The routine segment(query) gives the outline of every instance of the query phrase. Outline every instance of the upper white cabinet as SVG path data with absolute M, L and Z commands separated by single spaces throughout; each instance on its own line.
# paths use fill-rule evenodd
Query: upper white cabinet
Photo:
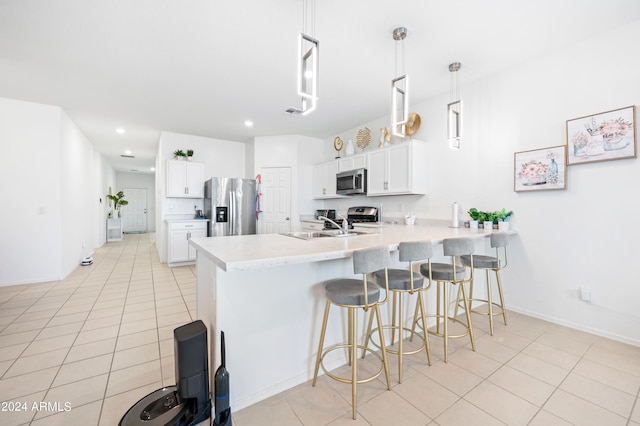
M 338 158 L 338 172 L 349 171 L 363 168 L 367 168 L 367 158 L 366 154 L 357 154 L 359 155 L 354 155 L 346 157 Z
M 336 194 L 336 175 L 338 171 L 338 164 L 336 160 L 321 163 L 313 166 L 313 181 L 312 185 L 314 199 L 340 198 L 341 196 Z
M 204 164 L 200 163 L 185 161 L 177 161 L 169 160 L 167 163 L 167 197 L 192 198 L 204 198 Z
M 426 143 L 418 141 L 410 141 L 398 143 L 386 148 L 371 151 L 367 154 L 368 160 L 368 191 L 367 195 L 372 196 L 404 194 L 427 194 L 427 186 Z

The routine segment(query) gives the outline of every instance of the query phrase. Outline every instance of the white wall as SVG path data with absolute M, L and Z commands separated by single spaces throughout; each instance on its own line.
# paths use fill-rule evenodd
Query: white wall
M 254 160 L 253 166 L 255 174 L 262 173 L 265 168 L 276 167 L 291 167 L 291 209 L 292 229 L 299 229 L 299 215 L 310 215 L 321 203 L 312 199 L 312 165 L 317 162 L 322 154 L 322 140 L 299 135 L 281 135 L 275 136 L 255 137 L 251 144 L 254 150 L 251 155 Z
M 155 209 L 156 211 L 156 199 L 155 174 L 147 173 L 118 172 L 116 175 L 117 184 L 114 193 L 124 189 L 125 188 L 142 189 L 146 189 L 147 193 L 147 230 L 150 232 L 155 232 L 156 228 L 155 222 L 156 218 Z M 126 196 L 126 190 L 125 193 L 125 200 Z
M 94 211 L 95 204 L 100 203 L 94 192 L 93 175 L 94 148 L 91 143 L 63 111 L 59 108 L 61 121 L 60 144 L 60 158 L 61 206 L 62 254 L 61 277 L 66 276 L 75 269 L 83 258 L 91 253 L 96 244 L 95 237 L 95 226 L 96 218 L 88 213 Z
M 61 231 L 60 226 L 61 212 L 60 151 L 60 109 L 56 107 L 0 98 L 0 143 L 5 154 L 0 161 L 0 178 L 4 203 L 0 211 L 1 238 L 0 243 L 0 285 L 59 279 L 61 274 Z
M 566 120 L 631 105 L 637 105 L 640 98 L 640 58 L 632 53 L 633 41 L 640 39 L 640 20 L 628 26 L 489 77 L 463 86 L 464 118 L 462 149 L 454 152 L 446 146 L 446 106 L 448 94 L 411 107 L 411 111 L 422 115 L 422 128 L 415 138 L 429 142 L 429 152 L 423 163 L 429 168 L 430 195 L 375 198 L 359 197 L 347 200 L 327 201 L 326 206 L 345 208 L 356 203 L 382 204 L 387 213 L 414 210 L 419 217 L 449 219 L 451 202 L 458 201 L 466 212 L 471 206 L 483 210 L 509 209 L 514 211 L 513 225 L 518 232 L 510 247 L 510 266 L 503 274 L 508 308 L 553 321 L 640 345 L 640 316 L 637 309 L 640 289 L 633 277 L 640 231 L 633 223 L 636 210 L 640 209 L 640 193 L 634 185 L 640 181 L 640 159 L 630 159 L 568 166 L 566 191 L 513 192 L 513 152 L 564 145 Z M 594 301 L 589 304 L 579 300 L 579 286 L 591 288 Z M 379 128 L 389 121 L 387 117 L 367 123 L 377 139 Z M 332 138 L 325 141 L 325 158 L 332 158 Z M 354 140 L 358 127 L 343 133 L 342 138 Z
M 161 261 L 166 263 L 166 227 L 163 219 L 168 215 L 177 215 L 194 216 L 194 208 L 203 209 L 203 199 L 194 199 L 166 198 L 166 162 L 173 159 L 173 152 L 179 148 L 186 152 L 189 148 L 194 150 L 193 161 L 204 163 L 204 175 L 205 181 L 211 177 L 233 177 L 248 178 L 245 173 L 245 143 L 169 132 L 161 132 L 156 161 L 156 198 L 157 202 L 156 223 L 156 244 Z
M 77 127 L 59 107 L 0 98 L 0 142 L 6 155 L 0 161 L 0 178 L 3 190 L 4 208 L 0 209 L 0 224 L 3 237 L 0 241 L 0 285 L 48 281 L 62 279 L 78 266 L 81 259 L 104 242 L 104 216 L 100 218 L 101 206 L 98 188 L 105 186 L 114 174 L 112 169 Z

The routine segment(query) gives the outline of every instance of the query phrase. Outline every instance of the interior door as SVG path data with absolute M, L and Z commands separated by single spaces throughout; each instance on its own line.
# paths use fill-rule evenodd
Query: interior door
M 131 188 L 123 188 L 123 191 L 128 204 L 122 208 L 123 232 L 128 233 L 137 233 L 147 232 L 147 189 Z
M 261 171 L 262 182 L 261 187 L 260 205 L 262 212 L 259 223 L 259 233 L 282 233 L 291 231 L 291 168 L 287 167 L 274 167 L 272 168 L 262 168 Z

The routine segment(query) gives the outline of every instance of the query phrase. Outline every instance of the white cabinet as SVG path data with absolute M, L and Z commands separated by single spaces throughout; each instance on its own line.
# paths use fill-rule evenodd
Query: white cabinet
M 418 141 L 410 141 L 396 144 L 390 147 L 368 152 L 368 196 L 406 194 L 427 194 L 427 184 L 426 143 Z
M 354 155 L 346 157 L 340 158 L 338 160 L 338 172 L 354 170 L 363 168 L 367 168 L 367 158 L 366 154 L 357 154 L 359 155 Z
M 121 218 L 108 218 L 106 226 L 106 241 L 118 241 L 122 240 L 122 222 Z
M 196 252 L 194 248 L 189 245 L 189 239 L 199 237 L 207 237 L 207 221 L 202 220 L 197 222 L 173 222 L 169 223 L 168 242 L 168 263 L 191 262 L 195 261 L 196 257 Z
M 336 178 L 338 163 L 334 160 L 327 162 L 318 164 L 313 166 L 313 174 L 312 191 L 314 200 L 315 199 L 340 198 L 341 196 L 336 194 Z
M 167 197 L 190 198 L 204 198 L 204 164 L 186 161 L 177 161 L 169 160 L 167 163 Z

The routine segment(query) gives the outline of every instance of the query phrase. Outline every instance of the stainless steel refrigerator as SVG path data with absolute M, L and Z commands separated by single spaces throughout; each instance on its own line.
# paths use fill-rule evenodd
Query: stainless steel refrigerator
M 209 219 L 208 237 L 219 236 L 256 234 L 256 181 L 251 179 L 227 178 L 214 178 L 206 181 L 204 186 L 205 194 L 204 205 L 205 217 Z

